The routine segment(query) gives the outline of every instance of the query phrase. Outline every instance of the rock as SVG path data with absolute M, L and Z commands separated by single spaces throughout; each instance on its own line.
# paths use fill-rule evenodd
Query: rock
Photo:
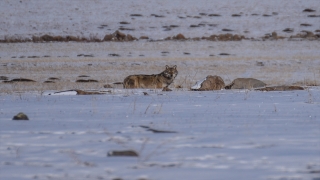
M 21 78 L 16 78 L 9 81 L 14 82 L 37 82 L 33 80 L 32 79 L 22 78 Z
M 306 33 L 305 38 L 310 38 L 315 37 L 314 33 L 310 31 L 303 31 Z
M 40 37 L 37 37 L 33 36 L 33 38 L 32 38 L 34 42 L 43 41 L 47 42 L 54 41 L 60 41 L 58 42 L 66 41 L 68 38 L 68 36 L 65 38 L 61 36 L 55 36 L 47 35 L 47 34 Z
M 225 56 L 229 56 L 231 54 L 227 53 L 221 53 L 218 55 Z
M 272 38 L 276 40 L 278 39 L 278 36 L 276 32 L 272 32 Z
M 233 35 L 229 33 L 225 34 L 222 34 L 218 35 L 218 40 L 221 41 L 232 41 L 233 39 Z
M 65 40 L 66 38 L 66 41 L 75 41 L 76 42 L 83 41 L 85 40 L 81 40 L 77 37 L 73 36 L 66 36 Z
M 225 86 L 225 84 L 223 80 L 220 76 L 213 76 L 209 75 L 204 79 L 202 80 L 197 82 L 192 88 L 191 86 L 191 90 L 200 91 L 204 91 L 219 90 L 223 89 Z
M 121 56 L 120 55 L 115 53 L 111 53 L 109 54 L 108 55 L 108 56 L 117 57 Z
M 172 28 L 176 28 L 180 26 L 178 25 L 171 25 L 168 27 Z
M 46 42 L 50 41 L 53 41 L 54 37 L 53 39 L 53 36 L 47 35 L 47 34 L 42 36 L 39 38 L 43 41 L 48 41 Z
M 14 116 L 12 120 L 29 120 L 28 116 L 25 114 L 21 112 L 19 113 L 18 114 Z
M 308 8 L 306 9 L 304 9 L 303 12 L 315 12 L 315 10 Z
M 91 76 L 85 75 L 80 75 L 77 77 L 82 78 L 90 77 Z
M 117 40 L 122 41 L 125 39 L 126 35 L 123 33 L 117 30 L 117 32 L 116 30 L 113 34 L 114 38 L 115 36 Z
M 292 36 L 289 37 L 291 38 L 301 38 L 314 39 L 318 38 L 313 32 L 309 31 L 300 31 L 302 32 Z
M 234 80 L 229 85 L 225 86 L 225 89 L 246 89 L 259 88 L 267 86 L 265 85 L 267 84 L 259 80 L 252 78 L 238 78 Z
M 79 41 L 86 42 L 90 41 L 86 38 L 84 37 L 80 38 L 82 39 L 79 38 Z
M 54 36 L 53 39 L 53 41 L 59 41 L 60 42 L 65 41 L 65 38 L 61 36 Z
M 79 79 L 77 80 L 76 81 L 76 82 L 81 83 L 87 83 L 96 82 L 100 82 L 98 80 L 90 79 Z
M 320 17 L 320 15 L 308 15 L 308 17 Z
M 232 14 L 232 17 L 240 17 L 242 15 L 238 14 Z
M 129 24 L 131 23 L 124 21 L 122 21 L 118 23 L 122 24 Z
M 165 87 L 161 90 L 164 91 L 173 91 L 170 89 L 171 88 Z
M 262 62 L 256 62 L 256 65 L 259 66 L 264 66 L 264 63 Z
M 36 36 L 32 36 L 32 41 L 35 42 L 40 42 L 41 41 L 40 37 Z
M 52 77 L 48 78 L 48 80 L 60 80 L 60 79 L 55 77 Z
M 147 36 L 142 36 L 138 39 L 149 39 L 149 37 Z
M 47 80 L 42 83 L 56 83 L 53 81 Z
M 139 126 L 142 128 L 144 128 L 148 131 L 150 131 L 154 133 L 178 133 L 175 131 L 161 130 L 152 128 L 148 126 L 142 125 Z
M 129 16 L 138 17 L 142 17 L 144 15 L 140 14 L 132 14 Z
M 173 39 L 178 40 L 185 40 L 186 39 L 184 35 L 180 33 L 178 34 L 177 35 L 173 37 Z
M 291 39 L 296 38 L 303 38 L 303 35 L 299 34 L 294 35 L 290 36 Z
M 192 28 L 199 27 L 199 25 L 195 25 L 193 24 L 189 26 Z
M 223 31 L 234 31 L 231 29 L 224 28 L 224 29 L 221 30 Z
M 112 88 L 114 87 L 109 84 L 107 84 L 102 87 L 107 88 Z
M 282 31 L 287 33 L 291 33 L 295 30 L 292 28 L 286 28 Z
M 203 37 L 203 39 L 210 40 L 211 41 L 215 41 L 219 39 L 219 37 L 218 36 L 213 34 L 214 35 L 212 35 L 209 37 Z
M 4 76 L 0 76 L 0 80 L 8 80 L 8 77 Z
M 222 16 L 219 14 L 210 14 L 207 16 L 214 17 L 212 16 L 217 17 Z
M 300 24 L 300 26 L 312 26 L 312 24 L 305 23 L 301 23 L 303 24 Z
M 236 34 L 234 35 L 233 36 L 233 41 L 241 41 L 242 39 L 242 37 Z
M 109 151 L 107 154 L 107 156 L 111 157 L 116 156 L 121 156 L 134 157 L 138 157 L 139 155 L 138 153 L 133 150 L 125 150 L 117 151 L 119 150 L 115 150 L 113 151 Z
M 127 35 L 117 30 L 118 31 L 116 31 L 112 34 L 108 34 L 104 36 L 103 41 L 133 41 L 138 39 L 132 36 L 133 35 L 127 34 Z
M 162 18 L 166 16 L 163 15 L 152 14 L 150 15 L 158 18 Z
M 105 35 L 103 40 L 106 41 L 112 41 L 113 40 L 113 36 L 110 34 L 106 34 L 108 35 Z
M 133 35 L 127 34 L 126 38 L 125 36 L 125 41 L 133 41 L 137 39 L 132 36 Z

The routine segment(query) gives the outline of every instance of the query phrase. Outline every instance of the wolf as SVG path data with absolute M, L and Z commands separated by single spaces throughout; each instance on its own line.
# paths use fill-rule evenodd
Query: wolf
M 137 75 L 130 75 L 124 79 L 123 84 L 124 89 L 142 88 L 143 89 L 159 89 L 161 88 L 168 89 L 168 87 L 174 80 L 178 74 L 177 67 L 176 65 L 169 67 L 167 64 L 165 67 L 166 69 L 162 72 L 160 74 L 144 75 L 143 74 Z

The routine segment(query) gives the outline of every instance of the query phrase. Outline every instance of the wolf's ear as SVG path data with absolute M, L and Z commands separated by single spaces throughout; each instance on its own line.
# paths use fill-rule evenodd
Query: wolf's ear
M 169 66 L 168 65 L 164 66 L 167 68 L 165 69 L 169 69 Z
M 176 69 L 177 67 L 177 65 L 174 65 L 173 68 Z

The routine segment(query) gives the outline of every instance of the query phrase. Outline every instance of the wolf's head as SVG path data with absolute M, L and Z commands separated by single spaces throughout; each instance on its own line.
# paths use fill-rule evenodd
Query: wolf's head
M 171 67 L 170 68 L 167 64 L 166 67 L 165 71 L 164 71 L 161 73 L 164 77 L 168 79 L 172 79 L 172 80 L 178 75 L 177 66 L 175 65 Z

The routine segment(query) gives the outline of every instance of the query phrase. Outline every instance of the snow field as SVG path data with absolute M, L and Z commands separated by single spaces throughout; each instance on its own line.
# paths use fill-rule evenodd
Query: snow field
M 230 91 L 225 90 L 212 92 L 167 92 L 144 90 L 121 90 L 109 95 L 76 96 L 72 95 L 60 96 L 47 96 L 48 92 L 42 95 L 35 93 L 14 94 L 1 96 L 0 124 L 1 142 L 0 154 L 1 158 L 1 179 L 112 179 L 116 178 L 129 179 L 138 179 L 142 177 L 148 179 L 189 178 L 212 179 L 213 176 L 219 179 L 236 179 L 240 178 L 253 179 L 310 179 L 319 177 L 316 172 L 320 169 L 319 159 L 319 126 L 320 90 L 316 87 L 303 91 L 279 92 Z M 107 153 L 113 150 L 134 150 L 139 153 L 140 157 L 106 157 Z M 29 117 L 30 121 L 12 121 L 11 118 L 20 111 L 26 113 Z M 148 126 L 158 130 L 174 131 L 178 133 L 153 133 L 140 126 Z M 150 95 L 142 95 L 145 91 Z

